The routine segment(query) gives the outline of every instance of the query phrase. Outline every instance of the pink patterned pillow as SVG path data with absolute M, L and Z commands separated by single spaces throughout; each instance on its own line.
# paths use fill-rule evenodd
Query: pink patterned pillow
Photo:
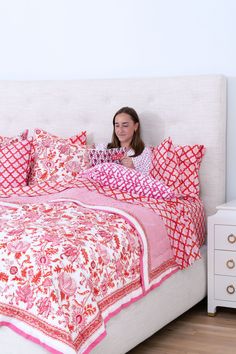
M 23 131 L 19 136 L 11 137 L 0 136 L 0 145 L 1 147 L 6 145 L 10 143 L 14 143 L 24 140 L 28 138 L 28 129 L 27 129 Z
M 154 179 L 149 176 L 146 176 L 137 171 L 133 169 L 130 169 L 118 164 L 108 163 L 103 163 L 105 164 L 100 164 L 83 172 L 83 176 L 84 176 L 97 182 L 104 186 L 108 186 L 113 189 L 117 189 L 121 191 L 129 193 L 133 193 L 137 195 L 149 198 L 160 198 L 169 199 L 174 197 L 174 193 L 164 184 Z
M 52 135 L 44 130 L 36 129 L 33 144 L 33 152 L 31 162 L 31 171 L 29 180 L 29 184 L 32 185 L 44 181 L 51 181 L 60 182 L 64 180 L 69 180 L 75 177 L 83 170 L 88 167 L 85 157 L 86 147 L 86 132 L 84 131 L 70 138 L 62 138 Z
M 30 157 L 31 149 L 31 142 L 26 139 L 18 142 L 9 143 L 5 146 L 0 147 L 0 187 L 3 188 L 24 186 L 27 185 L 27 182 L 29 170 Z
M 181 178 L 180 176 L 181 182 L 180 189 L 182 194 L 192 196 L 199 195 L 200 191 L 199 172 L 201 162 L 205 152 L 205 146 L 196 144 L 192 146 L 189 145 L 177 146 L 176 145 L 175 150 L 177 156 L 179 167 L 181 174 Z
M 92 167 L 98 164 L 105 163 L 109 163 L 113 162 L 116 163 L 120 163 L 121 158 L 123 157 L 126 151 L 126 148 L 114 148 L 110 149 L 100 150 L 93 149 L 89 149 L 88 152 L 88 158 L 90 166 Z
M 181 185 L 180 176 L 180 171 L 177 157 L 174 146 L 170 137 L 166 139 L 158 146 L 152 148 L 152 158 L 151 167 L 149 173 L 151 177 L 160 181 L 177 193 L 180 193 L 180 183 Z

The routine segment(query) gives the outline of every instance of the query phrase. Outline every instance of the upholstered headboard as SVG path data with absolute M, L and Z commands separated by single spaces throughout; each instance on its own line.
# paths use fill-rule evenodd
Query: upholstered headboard
M 135 108 L 140 116 L 144 141 L 148 144 L 156 145 L 166 137 L 171 136 L 175 144 L 189 144 L 200 143 L 205 145 L 207 149 L 201 169 L 201 183 L 202 197 L 205 203 L 207 214 L 212 214 L 215 210 L 215 206 L 225 201 L 226 106 L 226 79 L 222 76 L 212 76 L 201 76 L 162 78 L 88 80 L 58 81 L 0 81 L 0 134 L 12 136 L 27 128 L 31 130 L 38 127 L 62 136 L 70 136 L 81 130 L 87 130 L 90 142 L 105 142 L 110 140 L 112 129 L 112 118 L 115 112 L 120 108 L 127 105 Z

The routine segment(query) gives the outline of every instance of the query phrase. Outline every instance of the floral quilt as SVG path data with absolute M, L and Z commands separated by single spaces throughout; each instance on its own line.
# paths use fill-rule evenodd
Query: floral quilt
M 198 236 L 204 227 L 203 214 L 200 201 L 195 202 L 195 209 L 188 206 L 194 201 L 181 200 L 175 197 L 169 201 L 148 199 L 110 189 L 83 178 L 79 178 L 70 183 L 53 185 L 49 183 L 20 189 L 10 189 L 4 194 L 0 206 L 0 325 L 5 325 L 46 347 L 51 353 L 88 353 L 104 336 L 106 319 L 128 304 L 143 296 L 180 268 L 184 268 L 200 257 L 199 248 L 202 241 Z M 201 216 L 202 223 L 196 227 L 193 221 L 197 214 Z

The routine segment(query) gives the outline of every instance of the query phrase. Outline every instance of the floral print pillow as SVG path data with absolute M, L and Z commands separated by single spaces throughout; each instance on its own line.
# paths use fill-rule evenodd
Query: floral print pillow
M 33 144 L 33 151 L 31 161 L 31 171 L 28 184 L 33 185 L 40 182 L 49 181 L 60 182 L 70 180 L 78 175 L 82 171 L 88 167 L 88 164 L 85 157 L 86 149 L 86 131 L 81 132 L 75 136 L 68 138 L 64 138 L 58 137 L 40 129 L 36 129 Z

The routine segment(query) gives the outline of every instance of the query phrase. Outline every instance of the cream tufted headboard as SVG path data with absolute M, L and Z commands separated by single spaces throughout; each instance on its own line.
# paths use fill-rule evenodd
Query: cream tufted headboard
M 112 129 L 112 118 L 115 112 L 120 108 L 127 105 L 135 108 L 140 116 L 142 124 L 143 137 L 146 144 L 158 144 L 163 138 L 171 136 L 175 144 L 191 144 L 198 143 L 205 144 L 207 151 L 201 169 L 201 181 L 202 197 L 205 203 L 207 214 L 212 214 L 215 210 L 215 206 L 225 201 L 225 174 L 226 126 L 226 79 L 222 76 L 203 76 L 160 78 L 92 80 L 58 81 L 0 81 L 0 134 L 12 136 L 29 127 L 32 133 L 34 128 L 42 128 L 50 132 L 63 136 L 73 135 L 82 129 L 87 130 L 90 142 L 105 142 L 110 140 Z

